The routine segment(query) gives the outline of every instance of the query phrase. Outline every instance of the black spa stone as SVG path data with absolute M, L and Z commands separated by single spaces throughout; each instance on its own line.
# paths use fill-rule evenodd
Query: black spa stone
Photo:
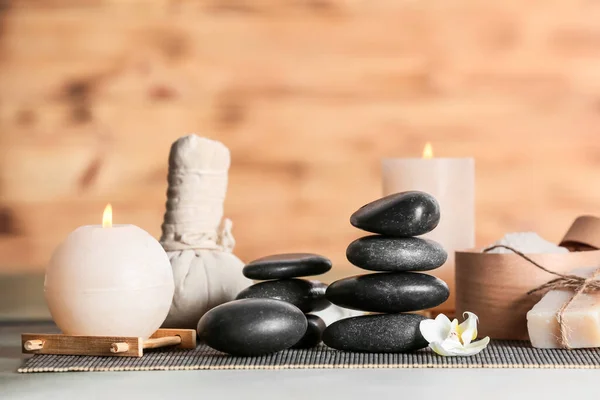
M 444 302 L 449 296 L 449 288 L 445 282 L 433 276 L 418 273 L 404 272 L 397 273 L 378 273 L 356 276 L 336 281 L 329 286 L 326 293 L 328 300 L 341 307 L 373 312 L 392 313 L 415 311 L 434 307 Z
M 447 259 L 447 253 L 439 243 L 428 239 L 414 238 L 399 238 L 374 235 L 358 239 L 351 243 L 346 250 L 347 259 L 353 264 L 363 269 L 375 271 L 425 271 L 437 268 L 444 264 Z
M 326 328 L 325 322 L 319 317 L 315 315 L 308 314 L 306 315 L 308 326 L 306 332 L 299 342 L 294 345 L 293 348 L 311 348 L 317 346 L 321 341 L 323 332 Z
M 396 237 L 410 237 L 422 235 L 431 231 L 438 225 L 440 218 L 440 209 L 437 200 L 427 193 L 416 191 L 408 191 L 390 195 L 365 205 L 352 214 L 350 221 L 353 226 L 366 231 Z
M 307 329 L 307 321 L 305 316 L 297 307 L 282 301 L 270 299 L 246 299 L 232 301 L 216 307 L 210 310 L 200 319 L 197 329 L 200 340 L 204 341 L 207 345 L 217 350 L 234 355 L 245 356 L 253 356 L 272 353 L 287 349 L 297 343 L 304 335 Z
M 255 260 L 247 264 L 243 269 L 243 274 L 248 278 L 258 280 L 282 279 L 309 276 L 324 274 L 330 270 L 332 266 L 331 261 L 327 258 L 316 254 L 304 253 L 291 253 L 287 254 L 280 254 L 272 255 Z
M 335 349 L 346 351 L 382 353 L 408 352 L 426 347 L 428 343 L 420 333 L 419 323 L 428 318 L 415 314 L 379 314 L 354 317 L 340 320 L 328 326 L 323 335 L 323 340 L 326 345 Z
M 255 284 L 241 291 L 236 298 L 238 299 L 253 298 L 270 298 L 285 301 L 292 304 L 297 307 L 305 313 L 322 310 L 331 305 L 325 296 L 327 285 L 318 281 L 312 281 L 300 279 L 283 279 L 285 280 L 266 281 Z

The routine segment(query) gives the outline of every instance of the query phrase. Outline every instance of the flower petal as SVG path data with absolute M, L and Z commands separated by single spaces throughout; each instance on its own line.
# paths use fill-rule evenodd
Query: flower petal
M 476 339 L 477 335 L 477 329 L 478 317 L 474 313 L 468 312 L 463 312 L 463 317 L 466 313 L 467 317 L 463 323 L 461 323 L 458 329 L 460 333 L 462 342 L 466 345 L 470 344 L 472 340 Z
M 420 331 L 423 336 L 428 343 L 437 342 L 442 342 L 448 337 L 450 332 L 451 326 L 450 320 L 444 315 L 440 313 L 435 320 L 425 320 L 420 322 Z
M 435 352 L 440 355 L 447 356 L 471 356 L 477 354 L 487 347 L 491 338 L 485 336 L 485 338 L 475 342 L 470 343 L 468 346 L 464 346 L 450 339 L 440 343 L 438 342 L 429 344 L 429 347 Z
M 430 343 L 429 346 L 435 353 L 440 355 L 443 356 L 450 356 L 454 355 L 452 353 L 447 351 L 441 344 L 442 343 L 435 342 L 434 343 Z
M 447 316 L 443 314 L 438 314 L 438 316 L 436 316 L 435 321 L 450 330 L 451 322 Z
M 457 319 L 453 319 L 451 323 L 451 325 L 450 332 L 448 337 L 453 339 L 457 341 L 462 344 L 461 339 L 461 333 L 459 330 L 459 326 L 458 321 Z
M 430 347 L 438 354 L 446 356 L 452 356 L 461 355 L 464 351 L 464 346 L 457 340 L 453 338 L 450 338 L 442 342 L 438 342 L 432 343 L 431 342 Z
M 458 321 L 457 319 L 453 319 L 451 323 L 451 328 L 450 326 L 451 332 L 455 332 L 458 333 L 458 325 L 459 327 Z
M 463 345 L 458 339 L 456 336 L 451 335 L 448 339 L 441 343 L 441 346 L 445 348 L 448 351 L 452 352 L 456 351 L 460 351 L 464 346 Z
M 477 354 L 487 347 L 490 341 L 490 337 L 486 337 L 482 339 L 474 342 L 472 342 L 468 345 L 464 346 L 464 355 L 468 356 Z

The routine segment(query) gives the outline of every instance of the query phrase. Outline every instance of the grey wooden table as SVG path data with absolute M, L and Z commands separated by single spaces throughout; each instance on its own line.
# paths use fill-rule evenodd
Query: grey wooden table
M 22 323 L 0 324 L 0 400 L 15 399 L 143 399 L 226 399 L 230 398 L 267 400 L 272 399 L 333 399 L 338 400 L 363 399 L 445 399 L 476 400 L 503 399 L 582 399 L 596 397 L 600 370 L 558 370 L 446 369 L 312 370 L 246 371 L 242 370 L 224 371 L 183 371 L 56 373 L 20 374 L 15 372 L 23 359 L 20 349 L 20 332 L 55 332 L 55 327 L 48 323 Z

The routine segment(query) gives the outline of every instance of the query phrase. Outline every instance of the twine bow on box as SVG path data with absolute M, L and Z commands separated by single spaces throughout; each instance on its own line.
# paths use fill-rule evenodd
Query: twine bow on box
M 571 349 L 568 342 L 567 327 L 564 321 L 564 312 L 575 299 L 582 294 L 587 293 L 591 293 L 600 291 L 600 281 L 595 279 L 600 276 L 600 268 L 596 269 L 590 277 L 586 278 L 574 275 L 568 275 L 555 272 L 548 269 L 542 266 L 521 252 L 509 246 L 501 245 L 495 245 L 482 251 L 486 253 L 498 248 L 503 248 L 511 251 L 538 268 L 548 273 L 558 277 L 538 287 L 527 292 L 527 295 L 558 289 L 568 289 L 573 291 L 574 295 L 566 302 L 561 306 L 556 315 L 560 331 L 559 344 L 562 348 Z

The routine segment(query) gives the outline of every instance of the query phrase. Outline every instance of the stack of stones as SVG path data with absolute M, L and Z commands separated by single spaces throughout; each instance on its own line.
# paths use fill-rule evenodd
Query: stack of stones
M 330 270 L 332 265 L 329 259 L 315 254 L 302 254 L 273 255 L 256 260 L 246 265 L 243 270 L 245 276 L 251 279 L 266 281 L 252 285 L 240 292 L 237 299 L 210 309 L 199 321 L 197 330 L 199 338 L 212 348 L 234 355 L 243 356 L 255 356 L 272 353 L 291 348 L 307 348 L 315 346 L 320 343 L 326 324 L 320 317 L 306 313 L 323 310 L 331 304 L 325 297 L 327 284 L 297 278 L 322 274 Z
M 240 292 L 236 299 L 246 299 L 257 298 L 281 300 L 294 305 L 304 313 L 307 319 L 307 331 L 300 341 L 292 347 L 297 348 L 307 348 L 316 346 L 320 342 L 326 326 L 324 321 L 319 317 L 308 313 L 322 310 L 328 307 L 330 303 L 325 296 L 327 285 L 319 281 L 302 279 L 297 278 L 324 274 L 332 268 L 331 261 L 327 258 L 316 254 L 302 253 L 292 253 L 267 256 L 248 263 L 243 269 L 243 273 L 247 278 L 265 281 L 253 285 Z
M 324 343 L 333 348 L 348 351 L 379 352 L 404 352 L 426 347 L 429 343 L 420 335 L 419 324 L 426 317 L 408 312 L 435 307 L 449 298 L 449 289 L 445 282 L 433 276 L 419 273 L 440 267 L 447 260 L 447 254 L 440 244 L 430 240 L 414 237 L 430 232 L 438 225 L 440 218 L 439 204 L 431 195 L 422 192 L 410 191 L 391 195 L 365 205 L 351 216 L 351 224 L 359 229 L 378 234 L 361 238 L 351 243 L 347 249 L 347 258 L 353 264 L 362 269 L 379 272 L 342 279 L 332 283 L 325 294 L 331 302 L 342 307 L 378 313 L 345 319 L 335 322 L 326 329 L 323 336 Z

